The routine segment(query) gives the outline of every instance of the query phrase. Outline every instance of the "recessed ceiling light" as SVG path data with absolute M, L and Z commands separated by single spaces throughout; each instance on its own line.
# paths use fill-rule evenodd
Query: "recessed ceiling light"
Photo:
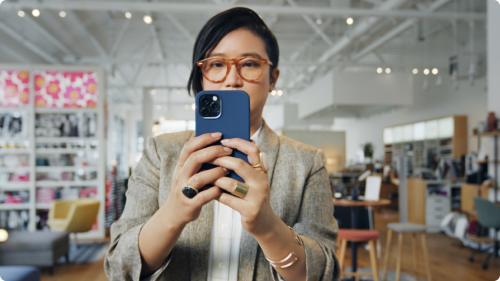
M 145 15 L 143 18 L 144 22 L 147 24 L 151 24 L 153 21 L 152 17 L 148 15 Z
M 423 73 L 425 74 L 423 75 L 429 75 L 430 72 L 429 69 L 425 68 L 427 69 L 424 69 Z
M 278 90 L 277 93 L 278 96 L 282 96 L 283 95 L 283 91 L 282 90 Z
M 25 16 L 25 12 L 21 10 L 19 11 L 18 12 L 18 16 L 20 17 L 24 17 Z
M 381 74 L 383 71 L 384 70 L 380 67 L 378 68 L 377 69 L 377 73 Z
M 322 20 L 321 19 L 317 19 L 316 22 L 317 25 L 321 25 L 322 24 Z
M 67 15 L 65 11 L 61 11 L 60 10 L 59 15 L 61 18 L 65 18 Z
M 414 74 L 418 74 L 418 69 L 416 68 L 414 68 L 412 72 Z
M 392 68 L 386 68 L 385 72 L 388 74 L 390 74 L 392 70 L 390 69 Z
M 347 18 L 346 22 L 348 25 L 352 25 L 354 21 L 353 22 L 353 18 Z
M 433 68 L 432 70 L 432 74 L 437 75 L 438 73 L 438 69 L 437 68 Z
M 133 16 L 132 15 L 130 12 L 126 12 L 125 15 L 126 18 L 129 19 Z
M 32 15 L 35 17 L 39 17 L 40 15 L 40 11 L 37 9 L 33 9 L 32 11 Z
M 276 96 L 277 92 L 276 94 L 276 90 L 273 90 L 271 93 L 272 96 Z

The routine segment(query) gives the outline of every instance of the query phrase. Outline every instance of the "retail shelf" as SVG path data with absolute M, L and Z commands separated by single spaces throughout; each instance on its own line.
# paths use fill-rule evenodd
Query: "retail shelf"
M 37 187 L 62 187 L 83 186 L 96 186 L 99 184 L 98 181 L 94 180 L 84 181 L 51 181 L 49 180 L 45 181 L 41 180 L 43 181 L 37 181 L 36 184 Z
M 68 166 L 37 166 L 36 168 L 36 172 L 70 172 L 87 171 L 85 172 L 92 171 L 97 171 L 97 167 L 91 166 L 80 167 Z
M 96 108 L 60 108 L 62 109 L 54 108 L 36 108 L 35 111 L 38 114 L 64 114 L 85 113 L 98 113 L 98 109 Z
M 0 113 L 4 113 L 21 112 L 26 112 L 30 111 L 30 109 L 29 107 L 21 108 L 8 108 L 0 107 Z
M 17 154 L 30 153 L 30 150 L 28 149 L 16 149 L 4 148 L 0 148 L 0 154 Z
M 52 204 L 53 203 L 36 203 L 36 208 L 39 209 L 45 210 L 46 209 L 50 209 L 50 208 Z
M 29 167 L 0 167 L 0 173 L 25 173 L 30 172 L 31 168 Z
M 0 137 L 0 141 L 7 142 L 12 142 L 10 141 L 18 142 L 25 141 L 29 141 L 29 138 L 27 137 Z
M 79 137 L 38 137 L 34 140 L 39 143 L 43 142 L 50 143 L 58 143 L 73 142 L 92 141 L 98 141 L 98 138 L 88 137 L 89 138 Z
M 82 152 L 84 153 L 88 151 L 85 149 L 77 149 L 57 148 L 39 148 L 35 150 L 37 154 L 76 154 L 80 152 Z M 96 151 L 98 150 L 91 149 L 90 152 Z
M 491 136 L 500 136 L 500 131 L 495 131 L 491 132 L 487 132 L 476 134 L 474 134 L 475 137 L 482 136 L 480 137 Z
M 1 182 L 0 185 L 0 190 L 5 191 L 14 191 L 29 190 L 31 185 L 29 181 L 24 181 L 26 182 Z
M 11 204 L 0 203 L 0 210 L 26 210 L 30 208 L 30 204 L 29 203 L 25 203 Z

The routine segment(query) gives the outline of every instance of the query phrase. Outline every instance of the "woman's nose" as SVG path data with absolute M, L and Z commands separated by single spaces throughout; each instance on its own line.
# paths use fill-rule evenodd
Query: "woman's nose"
M 231 63 L 230 66 L 230 70 L 224 82 L 225 83 L 225 87 L 230 88 L 238 88 L 243 86 L 243 80 L 239 74 L 237 70 L 237 65 L 233 63 Z

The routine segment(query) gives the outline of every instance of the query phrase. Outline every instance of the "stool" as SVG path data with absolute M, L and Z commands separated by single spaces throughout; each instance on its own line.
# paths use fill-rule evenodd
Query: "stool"
M 387 225 L 388 231 L 384 261 L 383 272 L 383 276 L 382 280 L 386 280 L 387 274 L 387 268 L 388 258 L 390 251 L 391 242 L 392 236 L 393 231 L 398 233 L 398 253 L 397 260 L 396 277 L 396 281 L 400 281 L 401 275 L 401 264 L 403 248 L 403 242 L 404 234 L 411 234 L 412 243 L 413 251 L 413 261 L 415 273 L 415 279 L 418 280 L 417 257 L 417 244 L 416 246 L 417 239 L 417 235 L 420 235 L 421 241 L 421 246 L 423 253 L 427 276 L 427 281 L 431 281 L 431 276 L 429 264 L 428 252 L 426 238 L 426 227 L 422 225 L 411 223 L 391 223 Z
M 339 260 L 341 272 L 341 276 L 354 276 L 358 281 L 360 276 L 373 276 L 374 281 L 379 281 L 379 277 L 377 261 L 376 240 L 379 236 L 378 231 L 374 230 L 345 229 L 339 229 L 338 234 L 338 238 L 340 242 L 340 249 Z M 348 241 L 356 243 L 359 242 L 367 242 L 369 246 L 369 252 L 372 270 L 372 273 L 344 272 L 343 271 L 344 260 Z

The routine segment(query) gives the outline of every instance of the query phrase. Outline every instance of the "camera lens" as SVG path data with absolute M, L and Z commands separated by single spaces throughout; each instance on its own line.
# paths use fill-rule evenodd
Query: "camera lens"
M 210 107 L 214 110 L 219 110 L 219 108 L 220 108 L 218 103 L 216 102 L 212 102 L 210 105 Z
M 202 105 L 208 105 L 210 102 L 209 98 L 207 96 L 203 96 L 200 100 Z
M 203 117 L 207 117 L 209 116 L 211 112 L 209 108 L 207 107 L 203 107 L 202 109 L 201 107 L 200 114 Z

